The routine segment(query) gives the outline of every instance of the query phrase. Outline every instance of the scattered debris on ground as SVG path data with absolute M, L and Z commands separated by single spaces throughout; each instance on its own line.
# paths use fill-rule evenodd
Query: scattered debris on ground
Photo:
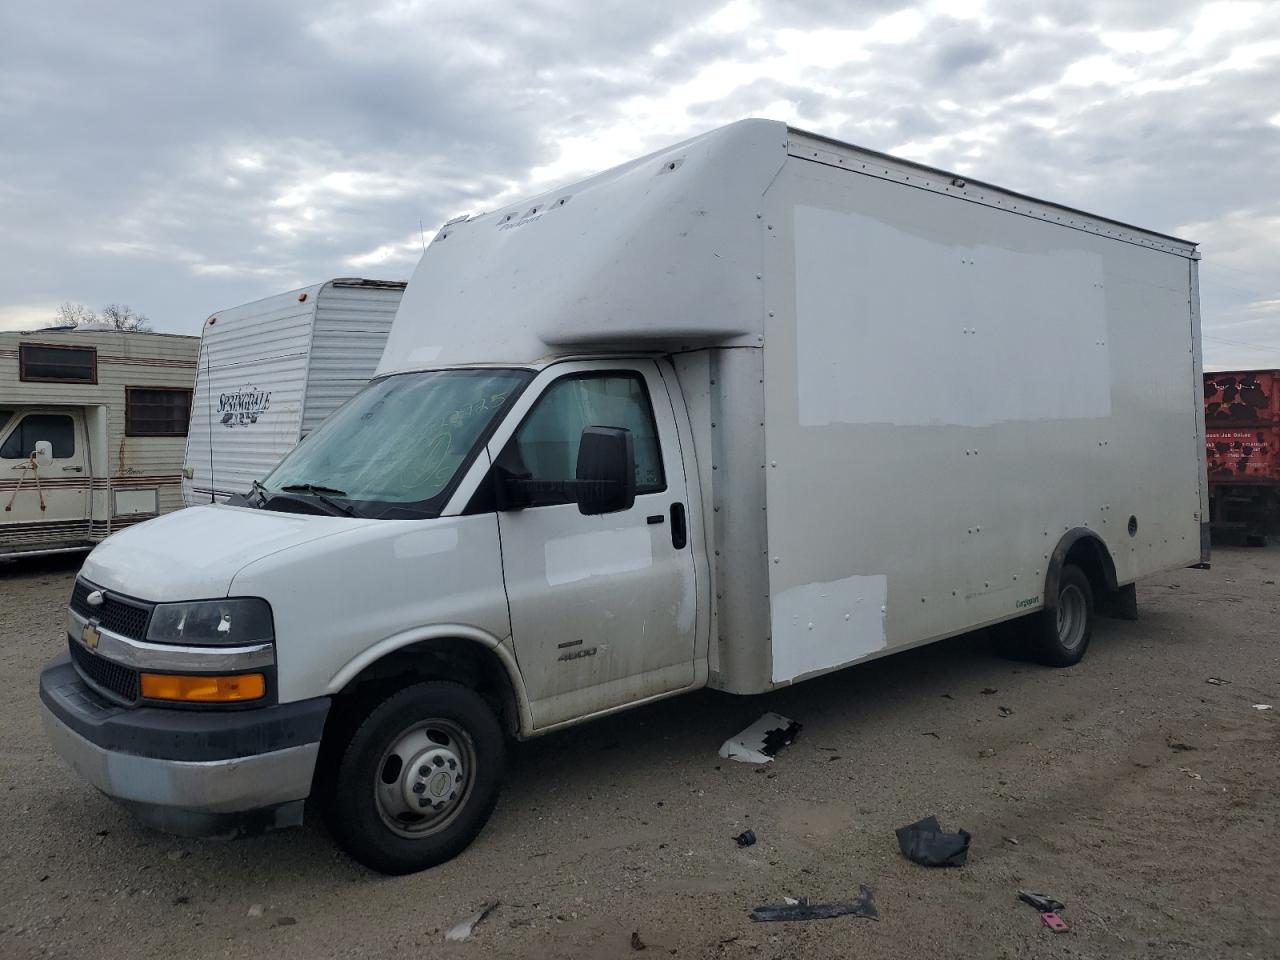
M 818 904 L 809 903 L 807 898 L 796 900 L 786 897 L 784 905 L 765 905 L 754 908 L 749 915 L 752 921 L 760 922 L 829 919 L 842 916 L 851 916 L 879 920 L 880 916 L 871 889 L 865 885 L 860 885 L 860 894 L 852 901 Z
M 1272 704 L 1261 704 L 1254 704 L 1252 708 L 1257 711 L 1261 711 L 1272 710 Z
M 1065 904 L 1050 896 L 1023 890 L 1019 890 L 1017 896 L 1019 900 L 1031 906 L 1041 913 L 1061 911 L 1065 909 Z
M 263 916 L 265 911 L 263 904 L 254 903 L 247 909 L 247 916 L 250 918 L 259 918 Z
M 936 816 L 932 815 L 914 823 L 897 829 L 896 834 L 902 854 L 913 862 L 926 866 L 961 866 L 966 862 L 971 835 L 963 830 L 953 833 L 943 832 Z
M 1056 933 L 1063 933 L 1068 931 L 1068 926 L 1055 912 L 1042 912 L 1040 915 L 1042 922 L 1052 931 Z
M 981 689 L 980 694 L 983 695 L 993 695 L 998 693 L 998 689 L 989 687 Z
M 802 728 L 799 723 L 771 712 L 765 714 L 758 720 L 735 736 L 725 741 L 719 752 L 720 757 L 746 763 L 770 763 L 777 751 L 792 743 Z
M 1216 677 L 1210 677 L 1206 679 L 1206 683 L 1213 685 L 1229 685 L 1231 681 Z
M 734 838 L 739 847 L 748 847 L 753 845 L 757 842 L 757 838 L 753 830 L 747 829 Z
M 445 940 L 455 942 L 465 941 L 470 938 L 476 926 L 481 922 L 499 905 L 499 901 L 493 901 L 484 905 L 480 910 L 458 922 L 445 933 Z
M 633 951 L 642 951 L 647 949 L 647 945 L 643 942 L 637 930 L 631 933 L 630 946 Z
M 1013 709 L 1007 706 L 1002 705 L 998 707 L 999 716 L 1004 717 L 1012 716 L 1014 712 Z
M 1180 741 L 1170 739 L 1166 742 L 1168 747 L 1176 752 L 1185 752 L 1194 751 L 1198 748 L 1194 746 Z
M 1186 767 L 1183 767 L 1178 769 L 1192 779 L 1197 780 L 1203 780 L 1202 776 Z

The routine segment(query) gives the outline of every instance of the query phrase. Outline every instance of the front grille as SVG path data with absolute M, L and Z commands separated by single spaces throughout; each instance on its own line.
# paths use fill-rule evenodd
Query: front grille
M 135 702 L 139 695 L 139 676 L 137 671 L 101 657 L 89 651 L 74 639 L 69 639 L 69 647 L 72 661 L 83 677 L 96 687 L 129 703 Z
M 80 615 L 97 621 L 102 628 L 130 639 L 145 640 L 153 605 L 121 597 L 106 591 L 103 603 L 95 608 L 87 603 L 88 594 L 98 588 L 84 580 L 77 578 L 70 603 L 71 609 Z

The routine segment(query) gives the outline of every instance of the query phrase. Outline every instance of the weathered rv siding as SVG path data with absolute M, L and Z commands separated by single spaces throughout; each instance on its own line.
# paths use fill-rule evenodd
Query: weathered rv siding
M 404 290 L 404 283 L 348 282 L 339 280 L 326 283 L 317 297 L 306 392 L 300 435 L 305 436 L 373 377 Z
M 92 510 L 79 529 L 41 530 L 39 523 L 29 525 L 26 530 L 7 530 L 0 524 L 0 546 L 28 545 L 37 550 L 42 543 L 64 542 L 72 532 L 80 534 L 87 540 L 97 540 L 122 527 L 156 515 L 117 509 L 117 493 L 155 489 L 159 514 L 182 507 L 181 467 L 186 437 L 126 437 L 126 396 L 128 387 L 193 389 L 199 340 L 194 337 L 148 333 L 122 333 L 114 331 L 37 331 L 0 333 L 0 405 L 80 408 L 85 411 L 89 450 L 89 468 L 78 478 L 57 477 L 56 482 L 71 487 L 81 483 L 92 492 Z M 97 384 L 22 382 L 19 373 L 19 345 L 90 346 L 97 350 Z M 0 477 L 0 491 L 7 503 L 15 482 Z M 17 494 L 29 497 L 30 481 Z
M 287 452 L 373 376 L 404 290 L 404 283 L 356 278 L 339 278 L 221 311 L 206 320 L 196 383 L 196 399 L 186 456 L 183 495 L 188 504 L 207 503 L 250 490 L 253 481 L 264 478 Z
M 199 369 L 190 430 L 191 450 L 185 465 L 192 475 L 186 482 L 189 502 L 207 501 L 248 490 L 253 480 L 263 477 L 297 440 L 302 412 L 307 364 L 318 285 L 264 299 L 215 314 L 206 320 L 199 356 Z M 265 408 L 246 413 L 237 400 L 251 394 L 266 394 Z M 211 470 L 210 450 L 217 447 L 217 470 Z M 194 452 L 199 445 L 204 455 Z

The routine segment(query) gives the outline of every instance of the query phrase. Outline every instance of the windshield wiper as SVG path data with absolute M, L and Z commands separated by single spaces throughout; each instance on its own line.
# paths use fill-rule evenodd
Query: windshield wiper
M 334 511 L 350 517 L 356 516 L 355 512 L 349 507 L 332 500 L 327 494 L 346 496 L 346 491 L 331 487 L 309 483 L 283 485 L 280 490 L 284 492 L 302 492 L 310 494 Z
M 255 478 L 252 482 L 251 492 L 257 494 L 259 498 L 259 507 L 265 506 L 269 499 L 269 495 L 263 484 Z

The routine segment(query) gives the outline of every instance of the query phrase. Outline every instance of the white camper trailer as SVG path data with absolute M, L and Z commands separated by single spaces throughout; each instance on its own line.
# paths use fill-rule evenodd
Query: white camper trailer
M 103 543 L 85 562 L 69 609 L 68 655 L 40 678 L 47 727 L 56 748 L 99 788 L 169 829 L 224 830 L 229 818 L 270 826 L 297 822 L 314 787 L 344 848 L 374 868 L 398 874 L 444 861 L 466 847 L 495 808 L 507 736 L 523 738 L 708 685 L 734 694 L 756 694 L 983 626 L 998 626 L 1006 645 L 1051 666 L 1069 667 L 1086 654 L 1094 613 L 1136 616 L 1135 579 L 1202 560 L 1206 483 L 1195 244 L 760 120 L 740 122 L 531 200 L 445 225 L 428 248 L 410 282 L 374 380 L 290 453 L 251 495 L 162 518 Z
M 198 340 L 193 336 L 54 328 L 40 331 L 0 333 L 0 559 L 87 549 L 117 529 L 181 507 L 180 472 L 187 430 Z
M 182 496 L 188 505 L 221 501 L 235 493 L 244 493 L 320 422 L 367 383 L 375 371 L 406 283 L 341 277 L 221 311 L 204 321 L 191 427 L 183 470 Z

